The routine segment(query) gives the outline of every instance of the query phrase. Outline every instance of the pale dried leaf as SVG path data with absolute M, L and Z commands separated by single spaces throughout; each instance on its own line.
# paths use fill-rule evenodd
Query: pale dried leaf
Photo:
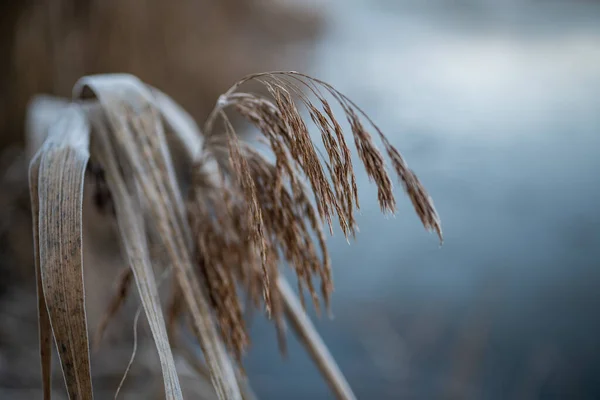
M 39 194 L 38 187 L 40 162 L 43 154 L 38 152 L 47 138 L 49 128 L 56 119 L 58 113 L 68 106 L 67 102 L 48 96 L 38 96 L 29 103 L 27 118 L 26 131 L 29 157 L 31 161 L 29 167 L 29 183 L 32 214 L 34 257 L 36 276 L 37 297 L 40 355 L 42 378 L 43 398 L 47 400 L 51 398 L 51 391 L 52 330 L 43 291 L 40 267 L 39 240 Z
M 128 189 L 119 169 L 116 156 L 112 147 L 110 134 L 106 125 L 103 110 L 96 108 L 91 108 L 88 113 L 93 124 L 95 138 L 97 142 L 96 153 L 106 172 L 106 178 L 114 200 L 118 223 L 125 254 L 134 274 L 138 290 L 157 348 L 161 365 L 167 399 L 183 399 L 173 357 L 167 334 L 156 282 L 149 256 L 143 218 L 139 204 L 136 204 Z
M 206 296 L 200 289 L 200 284 L 192 269 L 190 229 L 184 216 L 185 210 L 161 123 L 150 92 L 137 78 L 127 75 L 104 75 L 83 78 L 75 87 L 75 97 L 89 97 L 92 93 L 99 99 L 111 129 L 105 137 L 105 142 L 114 141 L 120 168 L 125 170 L 124 174 L 132 180 L 137 191 L 139 204 L 145 205 L 157 234 L 165 249 L 193 321 L 193 328 L 199 340 L 210 370 L 212 380 L 219 398 L 236 400 L 242 398 L 237 382 L 234 368 L 217 333 Z M 108 175 L 119 175 L 116 165 Z M 130 216 L 118 215 L 119 225 L 121 220 Z M 160 327 L 164 330 L 164 319 Z M 138 227 L 143 221 L 137 221 Z
M 89 145 L 90 129 L 84 114 L 78 106 L 74 105 L 59 112 L 60 117 L 49 127 L 48 136 L 31 165 L 30 180 L 37 179 L 37 187 L 32 185 L 31 195 L 38 197 L 32 201 L 34 215 L 37 244 L 39 255 L 39 269 L 43 293 L 62 368 L 69 397 L 73 399 L 93 399 L 83 281 L 82 258 L 82 209 L 84 173 L 89 156 Z M 47 357 L 44 353 L 48 351 L 47 334 L 42 316 L 40 336 L 45 392 L 49 390 Z

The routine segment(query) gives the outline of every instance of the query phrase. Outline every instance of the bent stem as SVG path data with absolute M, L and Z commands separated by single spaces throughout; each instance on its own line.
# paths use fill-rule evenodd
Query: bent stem
M 280 276 L 277 281 L 277 285 L 282 299 L 284 312 L 291 326 L 336 396 L 340 400 L 357 400 L 353 392 L 330 352 L 302 307 L 297 297 L 283 276 Z

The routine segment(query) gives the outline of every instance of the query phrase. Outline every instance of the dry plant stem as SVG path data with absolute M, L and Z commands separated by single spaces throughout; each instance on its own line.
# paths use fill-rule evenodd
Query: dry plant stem
M 174 174 L 162 127 L 150 93 L 146 87 L 136 78 L 126 75 L 86 77 L 78 83 L 74 92 L 81 95 L 86 89 L 92 89 L 102 105 L 113 132 L 112 138 L 122 152 L 121 156 L 129 167 L 140 193 L 149 209 L 150 214 L 169 257 L 188 309 L 193 319 L 193 326 L 208 363 L 213 384 L 220 399 L 242 400 L 236 378 L 234 368 L 217 333 L 207 300 L 191 267 L 189 226 L 180 224 L 184 215 L 183 202 Z M 126 114 L 115 108 L 126 109 Z
M 50 128 L 46 140 L 30 164 L 30 181 L 37 180 L 37 185 L 32 185 L 31 190 L 34 219 L 34 234 L 37 239 L 36 250 L 39 254 L 39 269 L 43 294 L 62 367 L 69 399 L 93 399 L 87 326 L 85 310 L 82 263 L 82 207 L 84 174 L 89 155 L 89 145 L 90 129 L 84 114 L 77 106 L 70 106 L 59 112 L 60 116 Z M 41 310 L 40 333 L 44 395 L 50 398 L 49 375 L 49 350 L 46 321 Z
M 278 279 L 277 284 L 284 306 L 284 311 L 289 322 L 292 328 L 296 333 L 336 396 L 340 400 L 357 400 L 349 384 L 340 370 L 314 326 L 304 311 L 297 297 L 285 279 L 281 275 Z

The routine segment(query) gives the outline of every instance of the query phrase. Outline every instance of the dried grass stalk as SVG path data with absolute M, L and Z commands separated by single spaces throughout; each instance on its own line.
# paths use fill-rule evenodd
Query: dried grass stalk
M 90 147 L 94 162 L 105 174 L 123 245 L 159 354 L 168 399 L 182 398 L 167 331 L 174 346 L 178 343 L 177 319 L 187 315 L 204 354 L 213 385 L 220 399 L 243 399 L 252 395 L 241 372 L 241 358 L 250 341 L 242 311 L 248 307 L 264 307 L 277 326 L 281 348 L 285 349 L 283 316 L 287 318 L 339 399 L 355 399 L 351 389 L 304 312 L 304 297 L 298 299 L 279 272 L 279 264 L 286 261 L 297 273 L 299 294 L 307 289 L 316 308 L 321 310 L 319 291 L 327 308 L 333 288 L 331 266 L 322 225 L 326 223 L 332 233 L 335 218 L 346 237 L 354 236 L 357 228 L 354 213 L 358 206 L 358 190 L 349 145 L 327 98 L 337 101 L 349 123 L 357 153 L 371 179 L 377 186 L 379 203 L 383 212 L 395 212 L 396 204 L 383 153 L 378 150 L 362 119 L 374 130 L 425 228 L 436 231 L 442 240 L 440 222 L 429 196 L 397 151 L 373 122 L 350 100 L 327 83 L 296 72 L 274 72 L 250 75 L 238 82 L 219 99 L 201 134 L 195 122 L 168 96 L 128 75 L 105 75 L 82 78 L 73 91 L 78 103 L 64 109 L 65 119 L 55 123 L 33 106 L 32 113 L 44 122 L 31 125 L 45 138 L 42 127 L 52 123 L 52 131 L 31 163 L 30 180 L 36 235 L 40 315 L 40 337 L 45 393 L 49 393 L 50 323 L 58 344 L 66 344 L 60 355 L 70 393 L 78 398 L 92 398 L 81 270 L 81 224 L 81 185 Z M 168 330 L 160 303 L 148 243 L 156 244 L 164 250 L 168 271 L 175 277 L 168 309 Z M 227 115 L 233 109 L 260 130 L 262 147 L 256 147 L 238 137 Z M 110 319 L 127 295 L 131 272 L 124 272 L 121 285 L 97 333 L 99 338 Z M 326 154 L 321 154 L 314 144 L 302 115 L 302 105 L 320 133 Z M 58 239 L 67 234 L 74 251 L 64 261 L 49 256 L 66 249 L 49 235 L 57 226 Z M 255 80 L 267 87 L 268 97 L 239 91 L 242 83 Z M 49 206 L 58 203 L 70 217 L 63 222 Z M 245 292 L 250 304 L 243 304 L 239 291 Z M 63 303 L 77 311 L 67 316 Z M 60 284 L 67 279 L 74 285 L 67 288 Z M 93 139 L 89 147 L 90 125 Z M 239 362 L 234 366 L 230 354 Z

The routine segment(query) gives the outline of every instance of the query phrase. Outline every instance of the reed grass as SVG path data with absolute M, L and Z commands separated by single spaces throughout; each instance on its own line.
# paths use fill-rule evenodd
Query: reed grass
M 123 255 L 129 267 L 118 276 L 118 287 L 95 334 L 93 347 L 101 348 L 103 333 L 131 291 L 134 282 L 159 355 L 167 399 L 184 398 L 172 354 L 185 348 L 178 331 L 189 325 L 202 351 L 214 389 L 220 399 L 246 399 L 252 397 L 240 364 L 251 340 L 244 319 L 244 309 L 263 309 L 274 322 L 283 351 L 287 319 L 339 399 L 355 398 L 348 384 L 304 312 L 303 290 L 307 289 L 317 310 L 328 308 L 333 289 L 332 267 L 326 244 L 325 227 L 332 233 L 335 221 L 348 239 L 354 237 L 357 229 L 355 215 L 359 198 L 351 151 L 342 124 L 332 110 L 332 101 L 340 105 L 361 163 L 377 189 L 381 212 L 396 212 L 392 181 L 385 164 L 387 159 L 425 228 L 434 231 L 442 239 L 440 220 L 424 187 L 383 133 L 355 103 L 327 83 L 296 71 L 251 74 L 232 85 L 219 99 L 200 130 L 192 118 L 167 95 L 127 74 L 87 76 L 75 84 L 73 100 L 49 110 L 38 102 L 30 103 L 28 141 L 36 151 L 30 165 L 30 187 L 33 213 L 39 307 L 40 347 L 45 399 L 50 399 L 51 338 L 55 340 L 70 399 L 92 399 L 93 395 L 83 280 L 82 235 L 83 180 L 94 179 L 96 207 L 109 209 L 106 218 L 115 219 Z M 260 139 L 250 142 L 237 133 L 231 121 L 235 112 L 256 128 Z M 160 303 L 158 274 L 166 273 L 172 288 L 166 308 Z M 288 264 L 297 276 L 299 300 L 280 273 L 280 265 Z M 320 134 L 325 151 L 322 155 L 313 141 L 304 112 Z M 263 84 L 267 94 L 260 95 L 243 91 L 248 82 Z M 157 265 L 150 249 L 162 248 L 166 269 Z M 381 142 L 382 152 L 374 142 Z

